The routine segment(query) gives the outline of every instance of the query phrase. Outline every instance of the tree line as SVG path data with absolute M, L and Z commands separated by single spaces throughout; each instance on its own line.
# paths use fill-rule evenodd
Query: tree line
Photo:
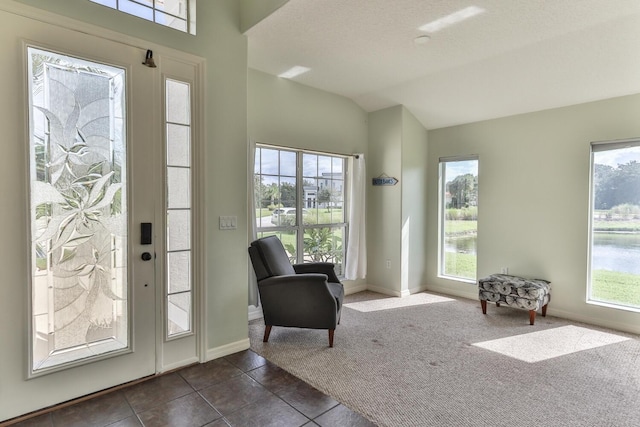
M 286 182 L 281 182 L 280 185 L 273 183 L 265 185 L 259 175 L 254 175 L 254 188 L 255 206 L 262 208 L 285 207 L 296 207 L 297 192 L 296 185 Z M 304 179 L 303 184 L 304 187 L 314 187 L 317 189 L 316 200 L 319 206 L 330 206 L 335 203 L 341 203 L 341 195 L 339 191 L 329 187 L 318 189 L 313 182 Z
M 631 205 L 640 206 L 640 163 L 636 161 L 629 161 L 628 163 L 620 164 L 616 167 L 603 164 L 595 164 L 594 171 L 594 208 L 600 210 L 608 210 L 621 205 Z M 469 173 L 458 176 L 453 180 L 446 183 L 446 190 L 449 194 L 450 200 L 447 204 L 447 208 L 458 209 L 466 208 L 477 205 L 478 176 Z
M 636 205 L 640 205 L 640 164 L 636 161 L 631 161 L 624 164 L 620 164 L 616 167 L 602 164 L 595 164 L 594 171 L 594 205 L 595 209 L 608 210 L 616 206 L 625 204 Z
M 457 176 L 455 179 L 446 183 L 446 191 L 450 196 L 450 201 L 445 205 L 449 209 L 458 209 L 467 208 L 471 206 L 477 206 L 477 200 L 478 178 L 477 176 L 467 172 L 467 174 Z

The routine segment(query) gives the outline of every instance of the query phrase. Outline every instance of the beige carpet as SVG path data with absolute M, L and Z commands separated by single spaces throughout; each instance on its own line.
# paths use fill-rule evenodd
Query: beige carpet
M 567 321 L 549 316 L 538 316 L 534 326 L 530 326 L 527 312 L 504 307 L 490 306 L 487 315 L 483 316 L 478 302 L 423 293 L 400 299 L 369 292 L 347 296 L 341 322 L 336 331 L 334 348 L 327 348 L 327 331 L 274 327 L 268 344 L 262 343 L 263 320 L 251 321 L 249 328 L 252 349 L 272 362 L 316 387 L 381 426 L 640 426 L 640 339 L 636 336 Z

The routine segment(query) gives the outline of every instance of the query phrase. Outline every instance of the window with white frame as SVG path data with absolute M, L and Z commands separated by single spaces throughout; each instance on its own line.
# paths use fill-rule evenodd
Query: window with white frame
M 591 189 L 590 266 L 588 290 L 588 301 L 623 309 L 640 310 L 640 139 L 592 144 Z
M 343 271 L 347 231 L 345 204 L 346 158 L 341 156 L 261 145 L 257 145 L 256 149 L 254 171 L 254 192 L 256 212 L 256 224 L 258 237 L 275 235 L 279 237 L 293 263 L 314 262 L 330 262 L 335 264 L 336 274 L 342 275 Z
M 440 159 L 439 212 L 439 276 L 464 280 L 476 280 L 477 260 L 476 252 L 477 244 L 478 186 L 478 160 L 475 156 L 466 158 Z
M 195 35 L 196 9 L 196 0 L 89 0 L 91 1 L 149 21 Z
M 192 214 L 192 192 L 191 177 L 192 171 L 191 152 L 191 87 L 189 83 L 167 78 L 165 82 L 165 128 L 166 150 L 166 185 L 167 255 L 166 318 L 166 334 L 167 338 L 192 333 L 193 304 L 191 218 Z

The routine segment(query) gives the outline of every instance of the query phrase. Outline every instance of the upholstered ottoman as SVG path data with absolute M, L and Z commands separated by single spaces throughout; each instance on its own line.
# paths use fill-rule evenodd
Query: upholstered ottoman
M 529 310 L 530 325 L 534 325 L 536 312 L 540 308 L 542 308 L 542 317 L 546 316 L 546 311 L 550 298 L 551 286 L 549 281 L 538 279 L 530 279 L 504 274 L 493 274 L 478 281 L 479 289 L 479 298 L 481 303 L 483 314 L 486 314 L 487 301 L 491 302 L 495 302 L 498 307 L 503 303 L 511 307 Z

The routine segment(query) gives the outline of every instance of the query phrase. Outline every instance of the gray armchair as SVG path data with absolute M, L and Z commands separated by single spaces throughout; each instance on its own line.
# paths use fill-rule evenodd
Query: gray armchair
M 277 326 L 319 329 L 328 329 L 329 345 L 332 348 L 335 329 L 340 320 L 342 303 L 344 298 L 344 288 L 335 273 L 333 263 L 309 263 L 292 265 L 280 240 L 275 236 L 268 236 L 252 242 L 249 248 L 249 253 L 258 282 L 258 288 L 262 305 L 265 325 L 264 342 L 268 341 L 272 326 Z

